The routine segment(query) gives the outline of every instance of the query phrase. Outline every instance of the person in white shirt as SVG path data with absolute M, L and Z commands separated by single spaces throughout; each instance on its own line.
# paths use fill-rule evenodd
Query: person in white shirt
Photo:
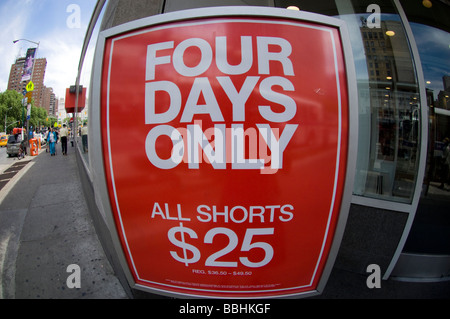
M 63 155 L 67 155 L 67 146 L 68 130 L 65 123 L 64 125 L 63 123 L 63 127 L 60 129 L 60 133 L 59 133 L 61 141 L 62 147 L 62 153 Z
M 89 152 L 88 151 L 88 130 L 87 121 L 85 121 L 81 130 L 82 141 L 83 149 L 83 153 Z

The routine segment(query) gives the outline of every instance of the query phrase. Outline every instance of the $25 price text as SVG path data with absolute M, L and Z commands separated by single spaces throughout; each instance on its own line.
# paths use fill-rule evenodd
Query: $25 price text
M 275 233 L 275 227 L 259 228 L 247 228 L 240 246 L 240 252 L 245 253 L 255 249 L 263 250 L 263 257 L 258 260 L 251 260 L 243 255 L 236 260 L 230 260 L 227 255 L 239 248 L 239 238 L 235 231 L 228 226 L 232 223 L 240 224 L 245 222 L 250 225 L 257 222 L 262 223 L 274 223 L 274 221 L 288 222 L 292 220 L 294 207 L 288 205 L 245 206 L 222 207 L 203 205 L 198 205 L 196 220 L 202 223 L 219 223 L 229 227 L 214 227 L 207 231 L 203 238 L 203 244 L 213 244 L 216 235 L 225 235 L 228 239 L 228 245 L 210 254 L 205 261 L 204 266 L 211 267 L 227 267 L 236 268 L 239 264 L 251 268 L 260 268 L 270 263 L 274 255 L 274 247 L 270 244 L 270 239 Z M 177 204 L 176 214 L 170 212 L 169 204 L 165 203 L 163 206 L 155 202 L 153 208 L 151 218 L 160 218 L 167 221 L 172 220 L 179 221 L 179 225 L 169 229 L 167 234 L 169 242 L 174 245 L 174 249 L 169 252 L 173 259 L 183 264 L 187 267 L 200 261 L 202 256 L 201 249 L 197 248 L 199 236 L 195 229 L 195 224 L 189 217 L 184 217 L 181 208 L 181 204 Z M 197 270 L 199 274 L 220 275 L 251 275 L 251 272 L 240 271 L 229 272 L 225 271 L 216 273 Z M 185 226 L 188 222 L 190 227 Z

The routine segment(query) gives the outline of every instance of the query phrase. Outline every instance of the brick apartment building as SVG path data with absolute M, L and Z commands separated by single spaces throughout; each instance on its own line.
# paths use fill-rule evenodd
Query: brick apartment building
M 47 62 L 46 58 L 35 59 L 35 63 L 32 75 L 32 80 L 34 84 L 34 90 L 32 96 L 35 102 L 35 106 L 45 108 L 49 115 L 55 115 L 57 110 L 57 100 L 52 88 L 49 88 L 44 85 L 44 81 Z M 23 68 L 25 61 L 25 57 L 19 57 L 11 67 L 7 90 L 14 90 L 20 93 L 24 91 L 28 81 L 22 81 Z

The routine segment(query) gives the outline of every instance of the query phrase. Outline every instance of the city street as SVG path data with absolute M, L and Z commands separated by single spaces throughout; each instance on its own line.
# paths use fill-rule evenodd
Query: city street
M 17 161 L 17 157 L 8 157 L 8 155 L 6 153 L 6 146 L 0 148 L 0 173 L 2 172 L 16 161 Z

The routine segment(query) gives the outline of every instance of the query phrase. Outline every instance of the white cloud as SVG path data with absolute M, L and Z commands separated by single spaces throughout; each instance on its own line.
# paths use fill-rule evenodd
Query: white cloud
M 52 87 L 57 97 L 65 97 L 65 89 L 75 84 L 77 72 L 84 36 L 82 29 L 68 29 L 66 30 L 58 30 L 48 35 L 43 39 L 41 41 L 40 48 L 41 48 L 39 56 L 47 58 L 47 66 L 44 83 L 48 87 Z

